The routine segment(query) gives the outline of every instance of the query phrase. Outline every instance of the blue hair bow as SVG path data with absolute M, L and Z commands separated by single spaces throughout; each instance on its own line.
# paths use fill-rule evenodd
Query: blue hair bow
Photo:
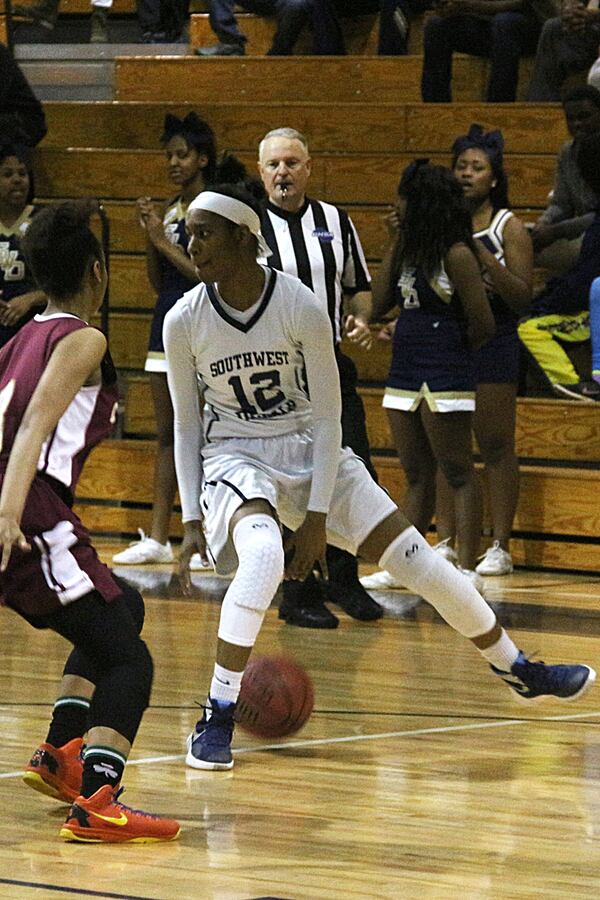
M 468 133 L 457 138 L 452 147 L 452 153 L 455 158 L 466 150 L 474 148 L 483 150 L 491 160 L 501 163 L 504 146 L 504 140 L 501 130 L 494 130 L 486 133 L 481 125 L 474 123 L 470 127 Z

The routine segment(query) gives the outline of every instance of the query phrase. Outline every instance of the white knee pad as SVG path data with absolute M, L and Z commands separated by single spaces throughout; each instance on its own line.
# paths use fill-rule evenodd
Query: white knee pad
M 414 526 L 410 526 L 393 540 L 380 559 L 379 565 L 391 573 L 397 581 L 421 596 L 433 606 L 451 627 L 466 637 L 471 639 L 489 632 L 496 624 L 496 616 L 467 577 L 432 549 Z
M 284 569 L 284 553 L 281 532 L 278 524 L 271 516 L 264 514 L 253 514 L 244 517 L 235 525 L 232 536 L 239 563 L 237 572 L 230 587 L 236 605 L 259 611 L 266 611 L 283 577 Z

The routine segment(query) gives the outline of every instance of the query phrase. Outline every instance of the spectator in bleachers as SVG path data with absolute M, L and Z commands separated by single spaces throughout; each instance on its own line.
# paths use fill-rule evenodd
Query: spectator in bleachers
M 171 562 L 174 558 L 169 539 L 169 527 L 176 487 L 173 453 L 173 410 L 166 377 L 166 363 L 162 334 L 164 317 L 182 294 L 198 283 L 195 269 L 188 255 L 185 216 L 188 205 L 215 178 L 217 155 L 215 135 L 209 125 L 192 112 L 182 120 L 170 114 L 165 117 L 161 143 L 165 149 L 169 176 L 178 193 L 160 209 L 147 196 L 138 200 L 140 223 L 146 235 L 148 277 L 157 297 L 145 369 L 149 374 L 156 420 L 158 445 L 154 477 L 154 495 L 152 525 L 149 537 L 140 531 L 141 539 L 113 557 L 113 562 L 119 564 L 135 564 Z M 202 560 L 194 559 L 194 568 L 202 568 Z
M 22 240 L 38 208 L 31 203 L 33 195 L 33 181 L 28 150 L 20 146 L 8 144 L 0 148 L 0 347 L 4 344 L 46 304 L 45 294 L 36 288 L 21 248 Z
M 573 89 L 564 97 L 563 106 L 567 127 L 572 139 L 564 143 L 559 152 L 554 186 L 550 195 L 548 207 L 536 222 L 531 232 L 536 256 L 536 264 L 547 269 L 553 274 L 562 274 L 572 267 L 577 260 L 585 230 L 592 223 L 600 199 L 583 178 L 577 164 L 577 150 L 579 141 L 587 134 L 600 130 L 600 92 L 589 85 Z
M 55 27 L 58 15 L 58 11 L 61 0 L 40 0 L 40 2 L 29 4 L 14 4 L 13 9 L 13 15 L 28 19 L 48 31 L 52 31 Z M 112 5 L 112 0 L 91 0 L 91 18 L 90 43 L 105 43 L 109 41 L 108 26 L 108 19 L 109 11 Z
M 34 94 L 27 80 L 7 47 L 0 42 L 0 135 L 3 143 L 9 140 L 14 140 L 32 147 L 37 145 L 46 134 L 47 130 L 44 112 L 41 104 Z
M 313 53 L 317 55 L 335 54 L 339 52 L 339 28 L 330 0 L 239 0 L 238 4 L 244 11 L 277 19 L 277 27 L 273 42 L 268 54 L 278 56 L 292 54 L 295 44 L 306 25 L 311 24 L 313 35 Z M 247 38 L 239 29 L 234 12 L 237 0 L 209 0 L 209 19 L 211 27 L 219 39 L 219 43 L 213 46 L 197 48 L 196 53 L 201 56 L 244 55 Z
M 596 0 L 565 0 L 559 15 L 549 19 L 545 22 L 538 42 L 533 73 L 527 96 L 528 100 L 534 102 L 560 101 L 563 84 L 572 76 L 580 76 L 583 80 L 587 71 L 598 56 L 598 44 L 600 40 L 600 11 Z
M 378 51 L 379 55 L 405 55 L 408 51 L 408 41 L 411 21 L 416 14 L 432 7 L 434 0 L 333 0 L 336 13 L 341 17 L 352 17 L 375 13 L 379 13 L 379 24 Z M 338 34 L 337 38 L 338 46 L 336 53 L 342 54 L 346 52 L 341 27 L 337 27 Z M 315 0 L 316 3 L 323 2 L 329 2 L 329 0 Z
M 510 102 L 516 99 L 520 57 L 534 54 L 541 27 L 540 18 L 531 0 L 441 0 L 435 9 L 435 13 L 426 22 L 424 32 L 424 52 L 421 89 L 423 102 L 451 102 L 452 54 L 458 52 L 490 58 L 490 74 L 486 95 L 487 102 Z
M 587 373 L 581 378 L 566 352 L 565 346 L 590 341 L 589 295 L 592 284 L 600 275 L 600 208 L 598 208 L 593 221 L 585 232 L 578 260 L 572 268 L 562 276 L 551 279 L 533 304 L 530 317 L 521 322 L 518 329 L 520 338 L 555 394 L 561 397 L 587 402 L 600 399 L 600 385 Z M 577 151 L 577 162 L 582 176 L 592 190 L 600 197 L 600 132 L 595 132 L 581 139 Z

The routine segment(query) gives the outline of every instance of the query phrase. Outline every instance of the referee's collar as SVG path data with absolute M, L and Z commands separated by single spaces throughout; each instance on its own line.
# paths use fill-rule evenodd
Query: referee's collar
M 309 207 L 310 203 L 309 198 L 305 195 L 304 204 L 295 212 L 287 211 L 268 200 L 266 202 L 266 210 L 278 216 L 283 219 L 287 220 L 295 218 L 301 218 Z

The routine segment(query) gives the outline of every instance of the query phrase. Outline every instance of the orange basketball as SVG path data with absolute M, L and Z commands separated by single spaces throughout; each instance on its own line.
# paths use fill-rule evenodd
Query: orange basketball
M 307 721 L 312 711 L 314 703 L 314 693 L 311 679 L 303 668 L 289 657 L 258 656 L 250 660 L 244 673 L 236 709 L 236 720 L 242 728 L 256 736 L 264 738 L 278 738 L 293 734 L 299 730 Z

